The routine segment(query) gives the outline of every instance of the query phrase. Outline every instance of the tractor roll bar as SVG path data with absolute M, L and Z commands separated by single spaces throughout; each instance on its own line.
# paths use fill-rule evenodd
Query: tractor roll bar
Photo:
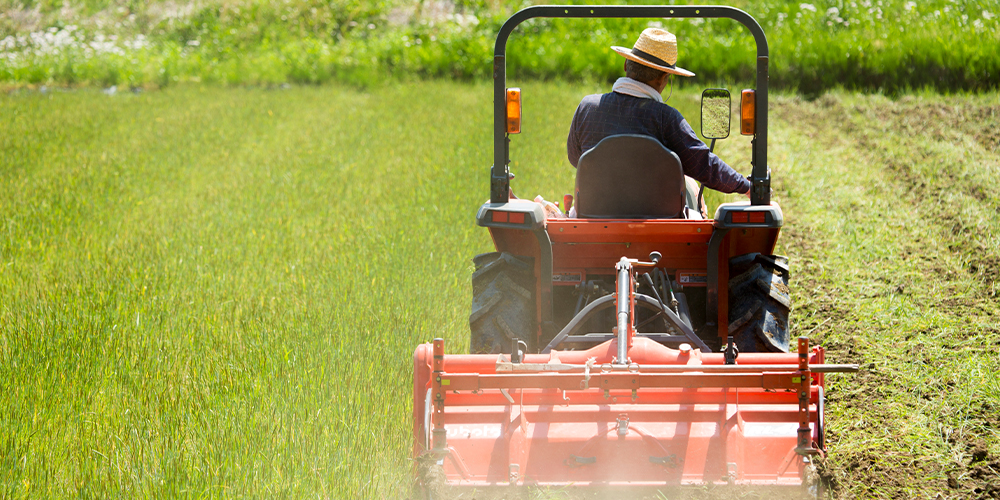
M 509 36 L 515 27 L 526 20 L 539 17 L 556 18 L 728 18 L 739 22 L 748 28 L 755 39 L 757 52 L 756 103 L 756 135 L 753 142 L 751 184 L 751 204 L 756 205 L 766 205 L 770 203 L 770 177 L 767 165 L 767 126 L 768 96 L 767 90 L 769 53 L 766 37 L 758 22 L 751 16 L 742 10 L 726 6 L 533 6 L 518 11 L 503 24 L 497 36 L 493 66 L 494 92 L 494 163 L 491 169 L 491 203 L 507 203 L 509 199 L 509 139 L 506 133 L 506 69 L 505 64 L 506 44 Z

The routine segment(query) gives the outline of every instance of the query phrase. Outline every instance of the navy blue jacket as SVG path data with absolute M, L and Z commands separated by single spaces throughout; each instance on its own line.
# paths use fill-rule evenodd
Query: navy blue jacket
M 726 193 L 747 193 L 751 187 L 749 181 L 710 151 L 698 137 L 680 112 L 668 105 L 646 98 L 641 98 L 613 92 L 586 96 L 579 105 L 573 119 L 567 141 L 568 159 L 575 168 L 581 155 L 607 136 L 622 134 L 638 134 L 651 136 L 659 140 L 664 146 L 677 154 L 685 174 L 699 181 L 709 188 Z

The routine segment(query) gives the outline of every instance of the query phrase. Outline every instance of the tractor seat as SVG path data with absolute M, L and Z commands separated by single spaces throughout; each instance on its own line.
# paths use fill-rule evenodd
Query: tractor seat
M 582 155 L 577 166 L 575 206 L 578 218 L 643 219 L 686 218 L 685 178 L 679 157 L 651 136 L 625 134 L 606 137 Z

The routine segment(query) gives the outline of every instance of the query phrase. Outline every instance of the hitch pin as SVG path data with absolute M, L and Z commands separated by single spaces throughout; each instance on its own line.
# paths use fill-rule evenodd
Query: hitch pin
M 509 393 L 506 388 L 502 388 L 501 387 L 500 392 L 504 397 L 510 404 L 514 404 L 514 400 L 513 399 Z

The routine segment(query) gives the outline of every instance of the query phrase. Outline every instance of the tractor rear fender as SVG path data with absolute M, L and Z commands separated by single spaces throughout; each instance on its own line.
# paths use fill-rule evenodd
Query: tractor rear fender
M 536 202 L 524 200 L 515 200 L 504 203 L 485 203 L 477 214 L 477 222 L 480 226 L 489 228 L 496 247 L 500 252 L 508 252 L 516 255 L 533 257 L 535 264 L 536 290 L 538 290 L 536 308 L 539 331 L 524 333 L 535 336 L 535 340 L 554 335 L 557 327 L 553 324 L 552 303 L 552 286 L 553 264 L 552 245 L 546 229 L 546 221 L 543 208 Z M 512 245 L 496 243 L 498 233 L 503 241 L 503 236 L 510 236 Z

